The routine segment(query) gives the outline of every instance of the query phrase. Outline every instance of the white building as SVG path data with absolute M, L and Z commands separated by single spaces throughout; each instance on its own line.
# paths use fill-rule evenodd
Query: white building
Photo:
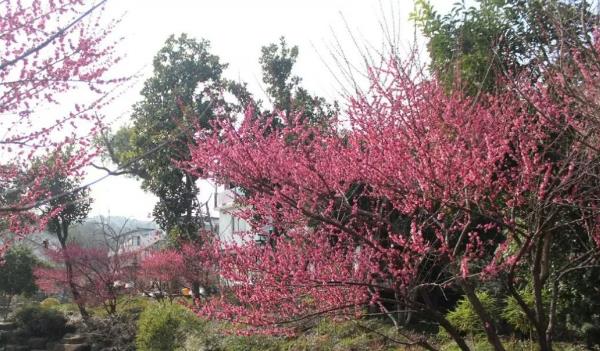
M 235 202 L 234 189 L 225 189 L 217 194 L 216 209 L 219 213 L 218 235 L 220 240 L 227 242 L 239 241 L 240 237 L 236 234 L 250 229 L 249 224 L 244 220 L 234 215 L 235 210 L 239 208 Z

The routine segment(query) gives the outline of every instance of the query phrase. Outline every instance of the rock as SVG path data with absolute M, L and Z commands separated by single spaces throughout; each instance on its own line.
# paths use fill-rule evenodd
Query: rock
M 0 322 L 0 330 L 9 331 L 7 330 L 12 330 L 16 328 L 16 324 L 13 322 L 9 322 L 3 321 L 5 322 Z
M 48 341 L 48 338 L 40 337 L 32 337 L 27 342 L 30 348 L 35 349 L 45 349 Z

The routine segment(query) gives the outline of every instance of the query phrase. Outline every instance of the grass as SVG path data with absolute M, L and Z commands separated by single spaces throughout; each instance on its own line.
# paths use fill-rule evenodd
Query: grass
M 189 336 L 184 349 L 188 351 L 202 349 L 210 350 L 255 351 L 263 350 L 270 351 L 313 351 L 359 351 L 364 350 L 385 351 L 408 350 L 416 350 L 420 348 L 403 348 L 391 339 L 401 339 L 395 332 L 392 326 L 378 321 L 371 320 L 358 323 L 351 321 L 340 322 L 329 319 L 323 319 L 308 330 L 294 337 L 283 337 L 259 335 L 249 336 L 241 336 L 235 335 L 235 328 L 225 323 L 208 322 L 204 326 L 203 330 L 194 332 Z

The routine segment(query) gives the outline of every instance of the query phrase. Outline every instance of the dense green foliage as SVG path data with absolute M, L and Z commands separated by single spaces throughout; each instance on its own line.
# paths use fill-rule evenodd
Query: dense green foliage
M 33 295 L 37 290 L 33 271 L 38 262 L 29 249 L 22 246 L 13 246 L 4 256 L 4 261 L 0 268 L 0 294 L 10 296 L 22 294 L 27 295 Z
M 211 120 L 217 117 L 217 109 L 227 105 L 219 96 L 227 87 L 227 83 L 221 76 L 226 65 L 221 63 L 218 57 L 209 52 L 210 44 L 204 40 L 197 40 L 182 36 L 168 38 L 164 46 L 156 55 L 153 62 L 154 71 L 153 76 L 146 80 L 141 92 L 142 100 L 133 106 L 132 124 L 118 130 L 107 142 L 109 153 L 113 161 L 130 174 L 141 179 L 143 189 L 156 195 L 160 199 L 153 211 L 154 218 L 163 230 L 182 236 L 194 238 L 202 224 L 201 209 L 197 199 L 198 189 L 196 185 L 197 178 L 179 169 L 173 162 L 186 160 L 190 157 L 187 146 L 191 141 L 190 129 L 194 127 L 209 128 Z
M 32 336 L 48 337 L 54 339 L 60 339 L 66 332 L 66 320 L 63 314 L 59 310 L 44 307 L 39 305 L 30 305 L 21 309 L 15 314 L 14 319 L 16 323 Z
M 564 40 L 574 38 L 584 38 L 596 20 L 591 11 L 590 3 L 582 1 L 540 0 L 476 0 L 474 6 L 466 6 L 464 1 L 456 3 L 450 12 L 445 15 L 438 14 L 428 0 L 418 0 L 411 18 L 418 24 L 428 41 L 427 47 L 431 58 L 430 69 L 448 90 L 459 90 L 473 96 L 480 91 L 491 91 L 500 87 L 498 83 L 505 73 L 517 74 L 528 69 L 537 70 L 542 65 L 551 63 Z
M 561 303 L 560 316 L 564 322 L 566 331 L 572 331 L 579 337 L 583 337 L 588 334 L 587 330 L 594 330 L 600 335 L 600 299 L 598 298 L 600 291 L 600 268 L 593 267 L 584 271 L 569 275 L 564 283 L 559 287 L 561 295 L 560 298 Z M 600 336 L 597 341 L 600 343 Z
M 337 321 L 326 318 L 291 337 L 263 335 L 237 335 L 232 326 L 226 323 L 207 322 L 200 328 L 189 331 L 184 347 L 185 350 L 228 351 L 234 350 L 245 351 L 352 351 L 366 351 L 375 350 L 382 351 L 421 350 L 416 346 L 407 346 L 401 343 L 408 342 L 391 324 L 381 319 L 371 319 L 356 321 Z M 481 351 L 492 350 L 484 335 L 478 334 L 470 337 L 468 342 L 474 350 Z M 507 351 L 516 351 L 531 350 L 532 346 L 529 342 L 512 338 L 506 341 L 505 346 Z M 455 344 L 450 341 L 444 336 L 432 342 L 438 350 L 451 351 L 458 350 Z M 566 344 L 558 343 L 556 349 L 563 351 L 584 351 L 583 345 Z M 401 334 L 406 333 L 414 337 L 420 335 L 403 329 Z
M 58 239 L 62 248 L 66 245 L 69 238 L 69 230 L 72 224 L 81 224 L 87 217 L 90 211 L 93 200 L 90 195 L 90 189 L 87 187 L 82 187 L 82 180 L 81 176 L 73 176 L 61 173 L 57 173 L 43 179 L 41 186 L 48 195 L 48 200 L 40 203 L 38 207 L 44 216 L 50 216 L 47 225 L 47 230 L 55 235 Z M 29 171 L 28 179 L 33 179 L 45 169 L 51 169 L 61 164 L 67 164 L 75 158 L 73 150 L 70 149 L 66 151 L 50 154 L 40 158 L 36 159 Z
M 302 79 L 298 76 L 291 74 L 299 54 L 299 50 L 297 46 L 289 47 L 284 37 L 281 37 L 279 43 L 274 43 L 261 47 L 261 56 L 259 60 L 262 70 L 263 81 L 266 86 L 266 92 L 271 100 L 274 112 L 283 113 L 287 120 L 284 122 L 289 123 L 300 114 L 303 121 L 316 124 L 322 123 L 333 116 L 338 112 L 338 107 L 336 103 L 332 104 L 328 103 L 324 98 L 311 95 L 306 89 L 301 86 Z M 269 115 L 269 111 L 265 111 L 262 115 Z
M 29 296 L 35 293 L 38 289 L 35 283 L 34 268 L 39 262 L 33 255 L 29 249 L 23 246 L 14 246 L 6 252 L 0 265 L 0 310 L 5 319 L 11 309 L 11 305 L 14 296 L 19 295 Z
M 201 326 L 200 320 L 189 310 L 178 304 L 165 303 L 149 305 L 142 313 L 138 322 L 138 330 L 136 340 L 137 349 L 141 351 L 179 350 L 183 345 L 187 334 Z
M 462 333 L 473 335 L 480 335 L 484 334 L 484 330 L 482 322 L 470 303 L 466 298 L 462 298 L 457 304 L 454 310 L 450 311 L 445 317 Z M 493 316 L 497 316 L 499 309 L 497 302 L 488 292 L 483 292 L 483 291 L 476 294 L 481 303 L 488 313 Z

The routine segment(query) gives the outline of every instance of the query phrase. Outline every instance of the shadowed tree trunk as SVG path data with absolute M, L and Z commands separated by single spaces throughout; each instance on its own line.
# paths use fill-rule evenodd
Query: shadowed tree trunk
M 60 244 L 64 259 L 65 263 L 66 272 L 67 280 L 73 299 L 76 304 L 81 315 L 84 320 L 89 320 L 89 314 L 85 308 L 84 304 L 81 300 L 81 295 L 75 283 L 74 279 L 73 270 L 73 266 L 66 250 L 66 247 L 68 235 L 68 229 L 69 225 L 64 220 L 57 218 L 57 231 L 56 233 Z

